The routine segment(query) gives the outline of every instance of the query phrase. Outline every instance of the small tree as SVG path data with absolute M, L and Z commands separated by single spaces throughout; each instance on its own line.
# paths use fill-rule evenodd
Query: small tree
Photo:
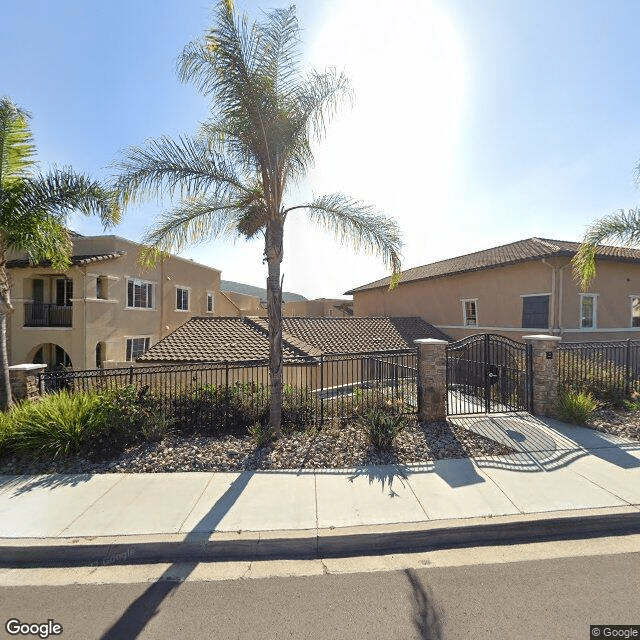
M 264 238 L 264 258 L 268 266 L 267 291 L 271 389 L 270 427 L 279 435 L 282 403 L 282 285 L 280 272 L 285 220 L 303 210 L 311 221 L 334 232 L 339 239 L 379 253 L 396 276 L 399 272 L 401 240 L 398 225 L 371 207 L 339 193 L 321 196 L 307 203 L 287 207 L 283 201 L 290 185 L 304 176 L 312 164 L 312 141 L 322 138 L 327 122 L 350 92 L 347 77 L 332 70 L 302 75 L 299 70 L 299 30 L 294 7 L 269 12 L 264 22 L 250 25 L 246 17 L 236 17 L 231 0 L 219 1 L 213 26 L 202 39 L 189 43 L 178 59 L 178 76 L 184 82 L 191 82 L 212 104 L 211 119 L 203 124 L 197 137 L 164 138 L 148 141 L 145 147 L 131 147 L 116 165 L 120 173 L 116 183 L 124 203 L 176 191 L 182 200 L 175 209 L 162 215 L 144 239 L 150 245 L 145 257 L 151 262 L 163 252 L 182 250 L 186 245 L 223 234 Z
M 620 210 L 600 219 L 590 226 L 585 234 L 582 244 L 573 259 L 573 268 L 575 277 L 580 283 L 582 289 L 586 290 L 596 274 L 596 246 L 607 241 L 614 241 L 631 246 L 640 244 L 640 209 L 629 209 L 627 212 Z
M 54 268 L 65 269 L 70 263 L 71 243 L 66 226 L 66 218 L 71 211 L 76 210 L 86 215 L 98 214 L 106 226 L 119 222 L 119 205 L 113 193 L 103 188 L 99 182 L 74 172 L 70 168 L 54 169 L 45 174 L 36 173 L 35 150 L 28 122 L 30 115 L 4 96 L 0 100 L 0 409 L 5 410 L 11 405 L 11 393 L 8 368 L 7 339 L 7 317 L 13 310 L 6 267 L 6 255 L 8 248 L 25 252 L 31 264 L 48 259 Z

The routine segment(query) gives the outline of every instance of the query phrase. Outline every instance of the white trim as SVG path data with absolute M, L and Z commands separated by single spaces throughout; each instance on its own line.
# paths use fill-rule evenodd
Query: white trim
M 562 333 L 615 333 L 636 332 L 640 333 L 640 327 L 609 328 L 603 327 L 599 327 L 595 328 L 571 329 L 563 329 Z
M 461 299 L 462 308 L 463 314 L 463 325 L 466 327 L 478 327 L 478 298 L 467 298 L 465 299 Z M 475 324 L 467 324 L 466 302 L 473 302 L 475 309 Z
M 125 310 L 148 311 L 156 310 L 156 301 L 159 288 L 156 281 L 147 281 L 135 276 L 130 276 L 124 275 L 125 301 L 124 308 Z M 137 307 L 128 305 L 128 285 L 129 281 L 134 281 L 134 287 L 136 282 L 140 284 L 150 284 L 152 287 L 152 307 Z
M 520 294 L 520 297 L 527 297 L 550 296 L 553 294 L 549 293 L 529 293 L 527 294 Z
M 188 286 L 176 284 L 174 290 L 174 300 L 176 305 L 174 310 L 178 312 L 190 312 L 191 308 L 192 292 L 192 288 Z M 177 303 L 177 295 L 178 289 L 183 290 L 187 292 L 187 309 L 182 309 L 178 308 Z
M 580 327 L 579 328 L 581 331 L 597 329 L 598 327 L 597 318 L 598 294 L 594 293 L 580 293 L 579 312 L 578 318 Z M 582 313 L 583 300 L 586 298 L 593 298 L 593 309 L 592 326 L 586 327 L 582 327 L 583 311 Z
M 548 331 L 548 328 L 535 328 L 509 327 L 487 326 L 480 326 L 448 325 L 433 325 L 437 328 L 442 329 L 467 329 L 471 328 L 479 330 L 494 330 L 505 331 L 524 332 L 533 330 L 534 331 Z
M 140 355 L 144 355 L 148 349 L 150 349 L 152 345 L 151 341 L 153 337 L 152 335 L 138 335 L 134 336 L 124 336 L 125 343 L 124 345 L 125 349 L 124 360 L 126 362 L 135 362 L 137 357 L 129 360 L 127 357 L 127 342 L 130 340 L 149 340 L 149 347 L 143 351 Z M 132 351 L 133 349 L 133 343 L 132 345 Z
M 206 291 L 206 313 L 215 313 L 215 291 Z M 212 307 L 210 311 L 209 312 L 208 305 L 209 296 L 211 296 L 212 302 Z

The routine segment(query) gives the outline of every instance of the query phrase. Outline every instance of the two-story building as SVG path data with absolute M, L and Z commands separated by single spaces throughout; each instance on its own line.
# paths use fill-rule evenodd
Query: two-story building
M 8 321 L 8 337 L 10 363 L 44 363 L 52 367 L 59 366 L 72 367 L 77 370 L 99 367 L 111 367 L 133 362 L 154 344 L 193 316 L 236 315 L 233 304 L 220 293 L 220 271 L 173 255 L 165 257 L 154 268 L 142 269 L 138 263 L 139 244 L 113 235 L 87 237 L 74 234 L 71 267 L 64 271 L 52 269 L 50 264 L 31 265 L 22 255 L 10 255 L 7 264 L 15 309 Z
M 354 297 L 354 316 L 419 316 L 456 339 L 478 333 L 493 332 L 519 340 L 524 335 L 534 333 L 559 335 L 567 342 L 633 339 L 640 339 L 640 251 L 624 247 L 602 246 L 597 247 L 597 274 L 587 291 L 582 291 L 574 278 L 571 260 L 579 248 L 579 243 L 537 238 L 532 238 L 410 269 L 403 272 L 398 287 L 389 291 L 389 277 L 346 291 Z

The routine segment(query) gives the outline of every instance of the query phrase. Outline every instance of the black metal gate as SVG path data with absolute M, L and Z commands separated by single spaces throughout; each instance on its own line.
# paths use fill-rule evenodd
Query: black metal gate
M 530 411 L 532 406 L 532 350 L 531 346 L 495 334 L 479 334 L 449 344 L 446 350 L 447 414 L 453 415 L 523 411 Z

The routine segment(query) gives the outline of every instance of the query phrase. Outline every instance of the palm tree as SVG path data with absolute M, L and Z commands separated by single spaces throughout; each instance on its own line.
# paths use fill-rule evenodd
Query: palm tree
M 6 97 L 0 97 L 0 409 L 6 410 L 11 404 L 6 331 L 7 317 L 13 310 L 10 295 L 10 286 L 6 270 L 6 254 L 9 249 L 25 252 L 31 263 L 49 259 L 53 267 L 63 269 L 70 264 L 71 241 L 65 224 L 68 213 L 75 210 L 87 215 L 99 214 L 105 226 L 119 222 L 119 204 L 113 193 L 103 188 L 98 182 L 73 172 L 70 168 L 54 169 L 45 174 L 36 172 L 35 149 L 28 121 L 31 116 Z
M 167 251 L 179 252 L 187 245 L 221 235 L 264 238 L 264 258 L 268 266 L 267 291 L 270 358 L 270 426 L 277 437 L 280 433 L 282 394 L 282 286 L 280 268 L 283 257 L 283 236 L 286 219 L 304 210 L 311 221 L 333 232 L 341 240 L 380 254 L 396 276 L 400 269 L 400 234 L 397 224 L 370 206 L 338 193 L 318 197 L 309 202 L 287 207 L 283 202 L 289 186 L 304 176 L 313 162 L 311 143 L 323 136 L 326 124 L 342 100 L 351 97 L 347 77 L 332 70 L 302 75 L 299 70 L 299 30 L 294 7 L 268 12 L 263 23 L 249 24 L 247 18 L 235 15 L 232 0 L 219 1 L 213 26 L 202 39 L 189 43 L 178 58 L 177 72 L 181 82 L 191 82 L 212 104 L 212 117 L 202 125 L 198 136 L 149 140 L 144 147 L 131 147 L 115 165 L 120 174 L 116 181 L 123 204 L 162 194 L 181 197 L 174 209 L 161 215 L 144 239 L 148 246 L 145 256 L 151 262 Z
M 598 245 L 608 241 L 612 241 L 627 245 L 640 245 L 640 209 L 629 209 L 628 211 L 620 210 L 598 220 L 587 229 L 582 244 L 572 261 L 574 274 L 584 291 L 596 275 L 596 249 Z

